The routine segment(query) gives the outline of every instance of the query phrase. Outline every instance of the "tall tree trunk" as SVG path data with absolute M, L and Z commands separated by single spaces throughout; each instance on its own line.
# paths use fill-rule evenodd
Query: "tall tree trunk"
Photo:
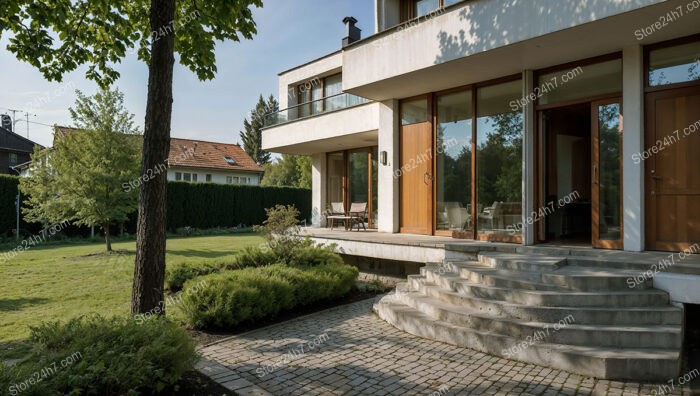
M 172 104 L 173 100 L 172 89 L 174 58 L 174 34 L 175 0 L 151 0 L 150 13 L 151 30 L 158 33 L 158 39 L 153 41 L 149 69 L 149 78 L 142 162 L 141 168 L 142 174 L 165 163 L 169 153 Z M 137 228 L 137 246 L 131 311 L 132 315 L 145 313 L 157 307 L 163 299 L 163 289 L 165 270 L 167 178 L 163 171 L 153 179 L 141 184 Z
M 105 240 L 106 244 L 107 252 L 112 252 L 111 238 L 110 231 L 110 227 L 109 223 L 106 223 L 102 225 L 105 233 Z

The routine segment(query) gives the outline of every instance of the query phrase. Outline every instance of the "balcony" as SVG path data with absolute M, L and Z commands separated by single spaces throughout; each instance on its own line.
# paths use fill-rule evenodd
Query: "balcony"
M 289 108 L 269 115 L 265 122 L 266 127 L 262 130 L 262 145 L 264 150 L 279 153 L 306 155 L 373 146 L 378 144 L 378 136 L 380 104 L 351 94 L 340 94 Z
M 324 114 L 341 110 L 365 104 L 371 102 L 368 99 L 358 96 L 346 93 L 339 94 L 293 106 L 283 110 L 268 114 L 264 118 L 264 128 L 271 127 Z

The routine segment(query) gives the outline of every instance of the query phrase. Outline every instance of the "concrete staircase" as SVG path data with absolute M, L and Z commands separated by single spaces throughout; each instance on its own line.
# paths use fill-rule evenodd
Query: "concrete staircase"
M 531 254 L 489 252 L 473 257 L 470 261 L 427 264 L 421 271 L 421 275 L 409 275 L 407 283 L 399 284 L 395 292 L 385 296 L 374 305 L 374 310 L 382 319 L 411 334 L 512 359 L 604 379 L 667 380 L 678 377 L 681 362 L 683 315 L 682 309 L 671 305 L 667 293 L 653 289 L 651 279 L 631 288 L 626 279 L 640 273 L 632 264 L 626 269 L 606 269 L 603 265 L 587 266 L 582 261 L 570 266 L 565 257 L 549 257 Z

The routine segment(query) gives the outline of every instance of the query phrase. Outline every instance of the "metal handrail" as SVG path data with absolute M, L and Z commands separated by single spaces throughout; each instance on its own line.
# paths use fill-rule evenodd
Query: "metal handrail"
M 292 106 L 285 109 L 269 113 L 264 116 L 263 126 L 267 127 L 309 117 L 329 112 L 348 108 L 363 104 L 370 102 L 368 99 L 347 93 L 337 94 Z

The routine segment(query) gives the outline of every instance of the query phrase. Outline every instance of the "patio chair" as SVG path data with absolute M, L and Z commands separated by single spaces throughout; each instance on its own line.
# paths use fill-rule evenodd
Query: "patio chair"
M 360 225 L 366 231 L 365 221 L 367 217 L 367 202 L 362 203 L 352 203 L 348 215 L 351 217 L 349 229 L 351 230 L 356 224 L 359 233 Z
M 467 208 L 462 207 L 459 202 L 446 202 L 445 204 L 447 212 L 447 216 L 449 220 L 450 228 L 456 230 L 460 231 L 468 228 L 466 224 L 470 221 L 470 215 L 468 212 Z
M 481 220 L 487 220 L 490 224 L 490 228 L 485 228 L 488 230 L 494 230 L 496 225 L 495 221 L 498 220 L 501 214 L 501 203 L 495 200 L 491 207 L 486 207 L 483 212 L 478 217 L 480 225 L 484 224 Z
M 330 228 L 332 231 L 336 221 L 340 220 L 344 222 L 346 231 L 349 226 L 349 221 L 353 218 L 346 214 L 345 211 L 343 202 L 332 202 L 330 210 L 330 215 L 326 217 L 327 221 L 329 222 Z

